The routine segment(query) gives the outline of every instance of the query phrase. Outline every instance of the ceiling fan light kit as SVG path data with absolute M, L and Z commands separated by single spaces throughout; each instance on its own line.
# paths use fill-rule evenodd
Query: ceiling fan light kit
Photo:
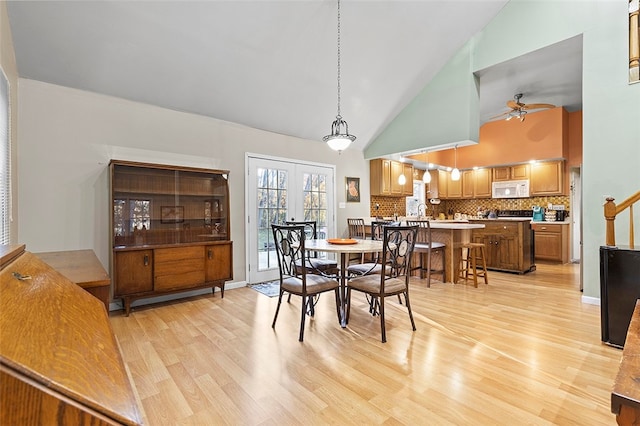
M 537 103 L 527 104 L 520 102 L 521 98 L 523 97 L 523 93 L 519 93 L 514 96 L 514 100 L 509 100 L 506 104 L 511 110 L 495 116 L 491 119 L 498 118 L 504 116 L 506 121 L 509 121 L 513 118 L 518 118 L 522 123 L 525 119 L 525 117 L 528 112 L 527 110 L 540 109 L 544 109 L 555 108 L 555 105 L 551 104 L 541 103 Z
M 356 139 L 356 136 L 348 134 L 348 125 L 346 121 L 342 119 L 340 106 L 341 100 L 341 85 L 340 76 L 341 66 L 340 33 L 340 0 L 338 0 L 337 3 L 337 111 L 336 120 L 332 123 L 331 130 L 331 134 L 323 137 L 323 141 L 327 143 L 330 148 L 339 152 L 348 148 L 351 143 Z

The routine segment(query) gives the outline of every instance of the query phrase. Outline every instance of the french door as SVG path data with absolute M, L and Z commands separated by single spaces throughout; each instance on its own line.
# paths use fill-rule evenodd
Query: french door
M 292 160 L 259 156 L 254 154 L 246 154 L 247 177 L 246 190 L 247 221 L 246 225 L 247 241 L 247 281 L 251 284 L 274 280 L 279 277 L 277 260 L 271 227 L 272 223 L 283 223 L 288 220 L 312 220 L 317 222 L 318 238 L 332 237 L 335 232 L 334 191 L 335 183 L 335 167 Z

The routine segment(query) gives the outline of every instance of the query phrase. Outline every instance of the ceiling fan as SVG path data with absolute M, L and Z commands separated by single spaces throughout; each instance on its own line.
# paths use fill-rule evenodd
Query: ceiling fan
M 536 103 L 526 104 L 519 101 L 523 97 L 523 93 L 519 93 L 514 96 L 514 100 L 509 100 L 506 104 L 511 110 L 498 115 L 491 118 L 493 119 L 507 115 L 506 116 L 507 122 L 513 118 L 517 118 L 521 121 L 524 121 L 526 115 L 528 110 L 541 109 L 555 108 L 555 105 L 551 104 L 541 103 Z

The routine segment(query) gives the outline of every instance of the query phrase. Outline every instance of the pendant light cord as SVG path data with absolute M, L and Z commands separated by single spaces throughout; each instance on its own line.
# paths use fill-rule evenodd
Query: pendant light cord
M 341 38 L 340 15 L 340 0 L 338 0 L 337 3 L 337 115 L 336 117 L 339 121 L 341 118 L 341 106 L 340 108 L 341 100 L 341 47 Z

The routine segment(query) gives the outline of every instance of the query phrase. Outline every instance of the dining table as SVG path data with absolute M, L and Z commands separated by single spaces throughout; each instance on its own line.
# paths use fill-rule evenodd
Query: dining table
M 346 328 L 346 306 L 347 302 L 346 295 L 348 277 L 347 270 L 347 259 L 349 254 L 358 253 L 379 253 L 383 251 L 383 243 L 381 240 L 361 239 L 349 239 L 338 238 L 334 239 L 315 239 L 305 240 L 305 251 L 310 252 L 319 252 L 340 254 L 339 282 L 340 286 L 340 321 L 342 328 Z

